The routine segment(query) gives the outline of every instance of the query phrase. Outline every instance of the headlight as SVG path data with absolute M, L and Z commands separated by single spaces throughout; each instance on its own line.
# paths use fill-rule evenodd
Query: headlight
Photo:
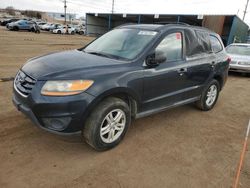
M 43 87 L 42 88 L 41 93 L 42 95 L 51 96 L 62 96 L 73 95 L 78 94 L 88 89 L 93 83 L 93 81 L 91 80 L 62 80 L 58 81 L 47 81 Z

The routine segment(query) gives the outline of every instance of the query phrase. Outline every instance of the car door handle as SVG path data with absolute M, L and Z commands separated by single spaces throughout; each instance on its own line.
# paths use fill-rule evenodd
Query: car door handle
M 181 77 L 184 73 L 186 73 L 187 72 L 187 68 L 181 68 L 176 71 L 180 74 Z

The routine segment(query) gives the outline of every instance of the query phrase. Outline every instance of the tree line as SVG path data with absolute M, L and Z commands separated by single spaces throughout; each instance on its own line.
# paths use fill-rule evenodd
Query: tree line
M 41 19 L 42 15 L 43 14 L 39 11 L 28 10 L 20 11 L 22 10 L 17 10 L 13 7 L 11 6 L 9 6 L 5 8 L 6 13 L 7 13 L 13 16 L 16 16 L 16 11 L 22 12 L 21 13 L 21 14 L 26 16 L 28 17 L 32 17 L 36 18 Z

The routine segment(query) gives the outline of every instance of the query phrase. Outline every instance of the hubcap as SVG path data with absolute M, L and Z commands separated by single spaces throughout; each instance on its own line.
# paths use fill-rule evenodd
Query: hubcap
M 211 85 L 208 90 L 207 94 L 206 103 L 207 106 L 211 106 L 213 105 L 215 101 L 217 96 L 217 91 L 218 93 L 217 88 L 217 86 L 215 85 Z
M 120 137 L 124 130 L 126 122 L 126 117 L 124 112 L 120 109 L 115 109 L 108 113 L 104 119 L 101 125 L 100 134 L 102 141 L 106 143 L 111 143 L 115 141 Z

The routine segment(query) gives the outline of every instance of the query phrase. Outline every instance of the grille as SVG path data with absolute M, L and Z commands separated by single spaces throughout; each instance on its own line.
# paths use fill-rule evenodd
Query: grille
M 25 97 L 26 97 L 31 93 L 32 89 L 34 86 L 36 82 L 37 81 L 33 78 L 25 74 L 24 72 L 20 71 L 19 71 L 16 76 L 16 77 L 14 81 L 14 87 L 19 94 Z

